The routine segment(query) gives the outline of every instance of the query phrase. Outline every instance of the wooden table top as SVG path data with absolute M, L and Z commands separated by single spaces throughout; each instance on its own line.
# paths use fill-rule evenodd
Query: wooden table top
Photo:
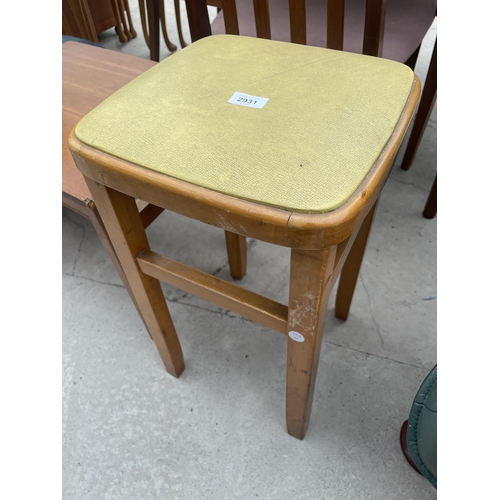
M 69 196 L 83 203 L 91 197 L 82 175 L 78 170 L 74 162 L 67 145 L 67 139 L 72 129 L 83 116 L 124 85 L 156 64 L 152 61 L 89 45 L 76 42 L 66 42 L 62 48 L 62 186 L 63 196 Z

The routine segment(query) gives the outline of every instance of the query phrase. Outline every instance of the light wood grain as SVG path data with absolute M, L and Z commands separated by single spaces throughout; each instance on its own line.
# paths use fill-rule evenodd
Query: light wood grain
M 286 419 L 289 434 L 299 439 L 303 439 L 308 427 L 313 397 L 325 317 L 329 298 L 334 282 L 334 267 L 336 252 L 336 247 L 317 251 L 293 250 L 291 254 L 289 304 L 288 313 L 288 330 L 299 333 L 304 340 L 300 342 L 289 336 L 288 340 L 287 359 Z
M 143 273 L 134 258 L 139 252 L 149 250 L 149 245 L 136 203 L 134 198 L 112 190 L 87 178 L 86 180 L 121 265 L 124 273 L 131 287 L 132 294 L 159 352 L 167 371 L 173 376 L 178 377 L 184 369 L 184 362 L 181 348 L 159 281 Z
M 247 267 L 247 253 L 246 238 L 243 236 L 229 231 L 225 231 L 225 236 L 229 267 L 230 267 L 230 273 L 233 278 L 240 280 L 245 276 Z
M 354 242 L 341 272 L 336 298 L 335 313 L 336 317 L 343 320 L 347 320 L 362 261 L 364 254 L 377 204 L 376 202 L 361 224 L 360 229 Z
M 345 267 L 349 283 L 341 286 L 343 297 L 352 297 L 355 282 L 376 204 L 394 162 L 395 157 L 416 106 L 420 88 L 420 82 L 416 78 L 409 99 L 393 134 L 370 172 L 350 199 L 340 209 L 324 214 L 294 213 L 257 204 L 205 189 L 107 155 L 80 142 L 72 130 L 68 144 L 79 170 L 85 175 L 89 190 L 94 199 L 136 303 L 169 373 L 178 377 L 184 368 L 181 348 L 158 280 L 164 281 L 285 334 L 292 330 L 303 336 L 303 343 L 288 337 L 287 388 L 287 427 L 290 434 L 300 439 L 304 437 L 309 421 L 328 299 L 335 281 Z M 243 252 L 246 236 L 291 248 L 289 305 L 287 306 L 150 251 L 142 219 L 135 198 L 223 229 L 227 235 L 229 258 L 235 270 L 241 274 L 246 264 L 246 256 Z M 73 112 L 71 98 L 68 113 Z
M 287 317 L 287 306 L 284 305 L 211 275 L 153 252 L 145 250 L 137 258 L 138 265 L 143 273 L 154 277 L 199 297 L 209 301 L 221 307 L 232 311 L 281 333 L 286 333 Z

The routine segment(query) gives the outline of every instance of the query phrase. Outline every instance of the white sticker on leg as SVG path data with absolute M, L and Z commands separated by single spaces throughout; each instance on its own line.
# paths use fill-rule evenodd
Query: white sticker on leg
M 303 335 L 298 332 L 294 331 L 289 331 L 289 333 L 288 334 L 291 339 L 298 342 L 304 342 L 305 339 Z

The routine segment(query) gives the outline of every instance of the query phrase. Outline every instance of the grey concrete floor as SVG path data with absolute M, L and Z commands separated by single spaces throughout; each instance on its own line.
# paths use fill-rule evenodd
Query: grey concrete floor
M 285 423 L 285 378 L 286 338 L 190 295 L 165 285 L 164 290 L 184 351 L 186 368 L 179 380 L 169 376 L 121 281 L 90 223 L 64 207 L 62 217 L 63 263 L 63 499 L 90 499 L 328 499 L 436 499 L 436 490 L 406 463 L 399 446 L 399 430 L 408 413 L 416 391 L 436 360 L 436 221 L 420 216 L 436 171 L 436 113 L 435 109 L 411 171 L 401 171 L 398 160 L 382 195 L 347 323 L 333 318 L 334 289 L 328 310 L 309 431 L 302 442 L 287 435 Z M 222 230 L 166 212 L 147 230 L 154 250 L 230 281 Z M 253 240 L 248 241 L 248 274 L 239 284 L 286 304 L 287 299 L 289 250 Z M 138 38 L 122 45 L 112 29 L 99 36 L 104 47 L 148 58 L 136 2 L 130 1 Z M 436 31 L 434 25 L 424 43 L 416 72 L 424 80 Z M 172 6 L 166 5 L 170 34 L 177 43 Z M 162 42 L 162 59 L 170 54 Z

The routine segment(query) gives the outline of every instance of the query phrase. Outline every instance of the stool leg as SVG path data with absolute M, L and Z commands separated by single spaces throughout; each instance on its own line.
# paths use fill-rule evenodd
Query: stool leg
M 336 247 L 314 251 L 292 249 L 291 255 L 288 330 L 295 333 L 289 334 L 288 343 L 286 415 L 288 433 L 299 439 L 303 439 L 308 427 L 313 397 L 324 323 L 329 296 L 333 286 L 333 274 L 336 251 Z
M 247 259 L 246 237 L 241 235 L 227 231 L 225 231 L 225 235 L 226 245 L 231 276 L 235 279 L 241 279 L 246 275 Z
M 336 298 L 335 309 L 335 316 L 340 319 L 347 320 L 353 296 L 361 265 L 375 212 L 378 202 L 378 200 L 372 208 L 363 221 L 357 236 L 346 260 L 341 272 Z
M 90 210 L 89 215 L 89 219 L 92 223 L 100 239 L 121 279 L 131 298 L 139 314 L 147 329 L 147 325 L 145 324 L 144 319 L 133 294 L 129 283 L 124 273 L 108 234 L 105 228 L 102 220 L 93 200 L 92 202 L 88 204 Z M 151 334 L 149 334 L 151 338 Z
M 85 179 L 112 243 L 125 275 L 129 282 L 132 294 L 158 350 L 168 372 L 175 377 L 179 377 L 185 367 L 181 348 L 159 281 L 142 273 L 134 258 L 143 250 L 149 250 L 149 244 L 139 212 L 134 198 L 106 187 L 90 179 Z

